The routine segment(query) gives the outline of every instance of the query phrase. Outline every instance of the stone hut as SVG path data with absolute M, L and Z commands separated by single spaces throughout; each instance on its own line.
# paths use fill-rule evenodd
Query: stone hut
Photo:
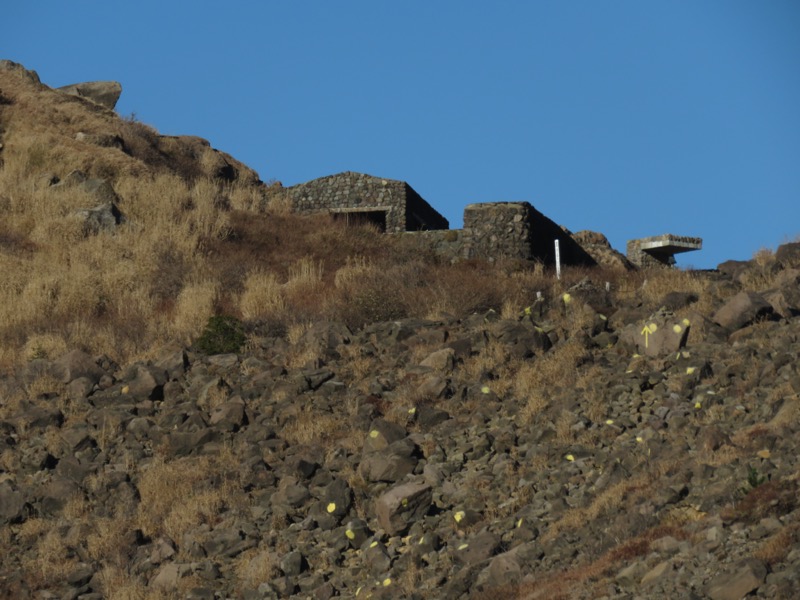
M 596 264 L 592 257 L 573 239 L 571 234 L 540 212 L 528 202 L 496 202 L 471 204 L 464 209 L 464 241 L 463 256 L 467 258 L 484 258 L 492 260 L 499 258 L 507 258 L 527 260 L 537 260 L 547 265 L 555 265 L 555 240 L 559 240 L 560 259 L 563 264 L 592 266 Z
M 326 212 L 350 222 L 371 222 L 384 232 L 397 233 L 409 231 L 446 230 L 449 226 L 448 221 L 434 209 L 406 182 L 383 178 L 349 171 L 324 177 L 286 188 L 295 210 L 299 212 Z
M 303 213 L 326 212 L 350 222 L 369 222 L 377 226 L 381 231 L 413 237 L 421 248 L 426 248 L 448 260 L 453 261 L 475 258 L 492 261 L 500 259 L 535 260 L 548 265 L 555 264 L 555 240 L 559 240 L 561 264 L 590 266 L 598 263 L 573 238 L 570 232 L 562 228 L 527 202 L 497 202 L 469 204 L 464 211 L 464 228 L 459 230 L 450 230 L 448 221 L 435 210 L 405 182 L 352 172 L 344 172 L 285 188 L 295 211 Z

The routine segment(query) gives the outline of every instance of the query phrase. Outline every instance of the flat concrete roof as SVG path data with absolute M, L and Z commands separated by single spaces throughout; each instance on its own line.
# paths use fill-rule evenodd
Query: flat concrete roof
M 638 239 L 640 250 L 653 251 L 672 254 L 702 249 L 702 239 L 695 237 L 678 236 L 670 234 Z

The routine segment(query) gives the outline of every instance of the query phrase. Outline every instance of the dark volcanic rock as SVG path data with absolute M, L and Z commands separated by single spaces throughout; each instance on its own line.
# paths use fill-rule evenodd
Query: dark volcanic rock
M 421 481 L 416 481 L 397 486 L 384 493 L 376 500 L 375 511 L 379 524 L 387 534 L 392 535 L 405 531 L 414 522 L 422 518 L 429 510 L 432 500 L 432 487 Z
M 64 93 L 88 99 L 95 103 L 110 109 L 114 108 L 122 92 L 122 87 L 119 82 L 111 81 L 95 81 L 72 84 L 58 88 L 58 90 Z
M 58 361 L 35 360 L 0 382 L 0 532 L 9 549 L 0 567 L 0 587 L 22 597 L 97 597 L 113 593 L 104 584 L 109 565 L 118 565 L 136 585 L 188 597 L 356 597 L 386 598 L 540 597 L 792 597 L 800 564 L 794 542 L 800 518 L 797 501 L 800 325 L 796 308 L 799 274 L 791 267 L 767 273 L 763 291 L 740 293 L 742 284 L 717 273 L 704 293 L 678 291 L 644 303 L 636 294 L 620 301 L 586 280 L 542 302 L 542 307 L 506 320 L 493 310 L 464 319 L 408 320 L 371 325 L 357 332 L 332 324 L 312 328 L 301 344 L 271 337 L 247 353 L 199 357 L 173 344 L 154 360 L 119 367 L 107 358 L 71 353 Z M 57 550 L 60 577 L 45 581 L 32 558 Z M 312 348 L 299 365 L 289 358 Z M 770 321 L 768 306 L 782 318 Z
M 737 330 L 756 321 L 757 319 L 770 317 L 774 312 L 772 306 L 759 294 L 752 292 L 741 292 L 731 299 L 721 308 L 714 314 L 713 319 L 715 322 L 731 331 Z

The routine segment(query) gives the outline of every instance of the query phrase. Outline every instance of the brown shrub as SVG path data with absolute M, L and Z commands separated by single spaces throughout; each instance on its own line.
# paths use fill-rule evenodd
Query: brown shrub
M 419 316 L 435 316 L 444 313 L 460 317 L 493 309 L 499 312 L 502 307 L 502 291 L 505 286 L 497 280 L 505 279 L 504 275 L 487 263 L 476 261 L 467 261 L 454 265 L 431 266 L 424 270 L 423 276 L 416 286 L 409 288 L 405 296 L 410 313 Z
M 734 505 L 725 508 L 721 513 L 722 518 L 729 521 L 742 521 L 754 523 L 768 516 L 778 516 L 789 513 L 797 507 L 798 501 L 797 496 L 798 486 L 796 481 L 784 480 L 773 480 L 758 484 L 746 491 L 744 497 Z

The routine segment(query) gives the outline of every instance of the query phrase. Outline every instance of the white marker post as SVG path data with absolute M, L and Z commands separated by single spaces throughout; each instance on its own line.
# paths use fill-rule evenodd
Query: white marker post
M 559 244 L 559 240 L 557 238 L 555 241 L 555 257 L 556 271 L 557 279 L 560 280 L 561 276 L 560 252 Z

